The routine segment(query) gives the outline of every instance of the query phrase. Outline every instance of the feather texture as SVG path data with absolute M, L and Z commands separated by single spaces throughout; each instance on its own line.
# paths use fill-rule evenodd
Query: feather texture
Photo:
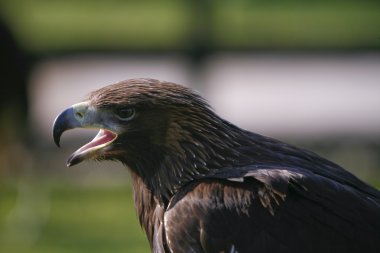
M 128 123 L 120 122 L 118 137 L 99 159 L 119 160 L 131 170 L 136 211 L 154 252 L 356 252 L 380 252 L 380 193 L 338 165 L 311 152 L 287 144 L 277 140 L 244 130 L 220 118 L 197 92 L 176 84 L 150 79 L 134 79 L 107 86 L 90 94 L 88 101 L 97 110 L 111 114 L 118 108 L 133 107 L 136 111 L 136 117 Z

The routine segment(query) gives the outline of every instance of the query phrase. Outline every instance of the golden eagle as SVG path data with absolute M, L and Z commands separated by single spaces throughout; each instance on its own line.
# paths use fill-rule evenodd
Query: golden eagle
M 63 131 L 74 128 L 100 128 L 94 139 L 73 153 L 66 164 L 71 166 L 87 159 L 120 161 L 127 166 L 132 176 L 135 205 L 139 220 L 146 234 L 153 252 L 319 252 L 380 252 L 380 192 L 365 183 L 338 165 L 313 153 L 261 135 L 244 130 L 219 117 L 199 94 L 188 88 L 172 83 L 149 79 L 133 79 L 107 86 L 91 93 L 86 101 L 73 105 L 58 116 L 54 122 L 53 135 L 57 146 Z

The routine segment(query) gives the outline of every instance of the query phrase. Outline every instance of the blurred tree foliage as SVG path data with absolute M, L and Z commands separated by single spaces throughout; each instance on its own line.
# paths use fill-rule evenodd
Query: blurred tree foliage
M 143 0 L 139 1 L 105 0 L 58 1 L 44 0 L 1 0 L 0 5 L 3 15 L 21 43 L 29 52 L 47 52 L 93 50 L 127 50 L 132 51 L 193 50 L 194 45 L 212 50 L 217 49 L 308 49 L 380 49 L 380 14 L 380 1 L 366 0 L 362 1 L 324 0 L 305 1 L 291 0 L 281 1 L 273 0 L 265 1 L 261 0 L 213 1 L 165 0 L 161 1 Z

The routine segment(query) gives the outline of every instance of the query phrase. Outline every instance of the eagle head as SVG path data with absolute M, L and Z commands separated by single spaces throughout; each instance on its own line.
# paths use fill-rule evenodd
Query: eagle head
M 91 93 L 87 99 L 70 107 L 56 117 L 53 127 L 53 135 L 55 142 L 59 147 L 60 137 L 64 131 L 75 128 L 84 128 L 99 129 L 98 133 L 93 140 L 78 149 L 68 158 L 67 166 L 72 166 L 88 159 L 99 160 L 116 160 L 120 161 L 144 178 L 160 177 L 162 181 L 170 181 L 173 176 L 178 180 L 191 177 L 202 173 L 211 168 L 220 166 L 219 160 L 225 161 L 227 157 L 221 155 L 225 149 L 235 144 L 228 141 L 234 134 L 229 124 L 217 116 L 201 96 L 193 90 L 177 84 L 150 79 L 132 79 L 107 86 Z

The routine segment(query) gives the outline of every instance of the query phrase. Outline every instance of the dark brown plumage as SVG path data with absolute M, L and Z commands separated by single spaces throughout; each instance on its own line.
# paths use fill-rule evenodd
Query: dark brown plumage
M 96 127 L 101 129 L 93 141 L 79 149 L 69 158 L 68 165 L 73 165 L 86 159 L 117 160 L 128 166 L 132 176 L 136 211 L 154 252 L 371 252 L 380 252 L 380 193 L 337 165 L 311 152 L 300 149 L 273 139 L 243 130 L 217 116 L 199 94 L 179 85 L 150 79 L 134 79 L 107 86 L 90 94 L 88 100 L 69 108 L 57 117 L 54 126 L 54 138 L 57 144 L 63 131 L 77 127 Z

